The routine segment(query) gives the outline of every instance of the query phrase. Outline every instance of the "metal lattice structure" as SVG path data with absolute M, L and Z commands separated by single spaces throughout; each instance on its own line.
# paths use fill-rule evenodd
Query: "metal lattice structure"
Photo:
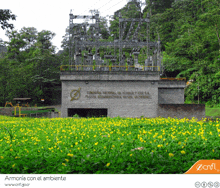
M 133 70 L 156 71 L 160 71 L 161 63 L 161 52 L 160 39 L 158 34 L 158 42 L 150 42 L 150 18 L 148 13 L 146 18 L 132 18 L 126 19 L 119 16 L 119 39 L 109 42 L 100 41 L 100 30 L 99 26 L 100 18 L 98 13 L 92 16 L 86 15 L 73 15 L 71 12 L 70 16 L 69 23 L 70 37 L 69 35 L 70 47 L 70 58 L 69 63 L 72 68 L 71 70 L 83 70 L 90 71 L 94 70 L 99 71 L 123 71 L 127 70 L 131 71 Z M 114 55 L 110 53 L 105 53 L 104 60 L 100 58 L 99 49 L 100 47 L 113 48 L 119 48 L 119 58 Z M 147 58 L 145 61 L 145 65 L 141 66 L 138 62 L 138 55 L 140 54 L 140 50 L 145 47 L 147 47 Z M 147 36 L 145 41 L 140 40 L 138 37 L 139 31 L 141 27 L 145 22 L 147 26 L 146 31 Z M 85 22 L 81 23 L 73 23 L 74 19 L 85 19 L 95 20 L 95 23 L 90 24 Z M 126 58 L 122 50 L 129 47 L 132 51 L 134 58 L 132 58 L 132 54 L 130 54 L 130 57 Z M 89 52 L 83 56 L 81 52 L 86 49 L 89 51 Z M 130 27 L 127 33 L 125 31 L 128 25 L 130 23 Z M 150 56 L 150 50 L 155 49 L 152 56 Z M 92 48 L 95 48 L 95 54 L 93 55 L 91 51 Z M 109 65 L 110 61 L 113 67 L 109 69 Z M 138 23 L 138 25 L 134 30 L 135 23 Z M 93 60 L 95 60 L 95 70 L 94 67 Z M 126 64 L 126 60 L 127 58 L 127 66 Z M 72 52 L 75 51 L 75 54 Z M 153 67 L 157 67 L 156 69 Z

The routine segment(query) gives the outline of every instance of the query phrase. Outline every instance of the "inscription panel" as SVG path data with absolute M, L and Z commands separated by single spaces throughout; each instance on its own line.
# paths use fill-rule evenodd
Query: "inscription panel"
M 85 98 L 87 98 L 92 99 L 90 98 L 97 99 L 150 99 L 151 97 L 149 93 L 150 92 L 142 91 L 137 91 L 133 92 L 127 91 L 87 91 L 87 95 L 86 93 Z
M 67 108 L 104 108 L 108 109 L 108 116 L 113 117 L 121 116 L 122 117 L 138 117 L 142 116 L 149 117 L 156 117 L 157 113 L 158 95 L 158 85 L 156 81 L 153 85 L 151 82 L 135 81 L 136 82 L 127 81 L 120 82 L 112 81 L 90 81 L 87 83 L 84 81 L 73 81 L 62 81 L 62 117 L 67 117 Z

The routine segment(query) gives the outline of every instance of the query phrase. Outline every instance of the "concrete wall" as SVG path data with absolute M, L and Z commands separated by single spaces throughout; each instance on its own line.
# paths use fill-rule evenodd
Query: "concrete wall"
M 38 114 L 32 114 L 29 116 L 34 117 L 47 117 L 52 118 L 59 117 L 59 113 L 57 112 L 44 112 L 46 113 Z M 12 111 L 14 111 L 14 107 L 6 107 L 4 108 L 0 108 L 0 115 L 12 116 Z M 38 110 L 38 108 L 21 108 L 21 111 L 32 110 Z M 18 112 L 18 107 L 17 110 Z
M 161 104 L 184 104 L 184 89 L 186 86 L 186 85 L 185 81 L 169 80 L 160 80 L 158 83 L 158 103 Z
M 184 89 L 182 88 L 158 88 L 158 103 L 161 104 L 184 104 Z
M 12 110 L 13 112 L 15 108 L 13 107 L 3 107 L 5 108 L 0 108 L 0 115 L 2 115 L 11 116 L 12 114 Z M 21 108 L 21 111 L 32 110 L 38 110 L 38 108 L 33 108 L 29 107 L 31 108 L 25 107 Z M 18 111 L 18 108 L 15 109 Z
M 62 96 L 61 117 L 68 117 L 68 109 L 100 108 L 107 109 L 109 117 L 115 117 L 119 116 L 124 117 L 138 117 L 142 116 L 149 117 L 155 117 L 159 116 L 166 117 L 175 117 L 182 118 L 186 117 L 190 118 L 195 117 L 200 119 L 205 117 L 205 105 L 184 104 L 184 95 L 185 81 L 160 80 L 158 72 L 138 71 L 112 72 L 78 71 L 73 72 L 61 72 L 60 78 L 62 83 Z
M 158 107 L 158 116 L 168 118 L 166 117 L 170 117 L 175 118 L 173 117 L 182 118 L 186 117 L 190 119 L 194 117 L 200 120 L 203 118 L 205 118 L 205 105 L 203 104 L 159 104 Z
M 124 81 L 122 80 L 127 81 L 147 80 L 159 80 L 159 72 L 149 71 L 123 71 L 119 72 L 97 71 L 78 71 L 74 72 L 61 72 L 60 75 L 60 80 L 63 81 L 67 81 L 71 80 L 76 81 L 76 80 L 80 81 L 80 80 L 84 81 L 88 80 L 95 80 L 99 81 L 99 80 Z
M 115 117 L 119 116 L 124 117 L 138 117 L 142 116 L 149 117 L 157 117 L 158 93 L 158 83 L 150 81 L 130 81 L 122 80 L 124 81 L 104 80 L 93 80 L 85 82 L 85 81 L 76 80 L 74 81 L 62 81 L 62 98 L 61 117 L 68 117 L 68 108 L 103 108 L 108 109 L 108 117 Z M 74 94 L 80 88 L 80 98 L 76 100 L 71 100 L 70 93 L 74 90 Z M 106 94 L 106 92 L 110 92 L 112 94 Z M 73 92 L 72 95 L 73 98 Z

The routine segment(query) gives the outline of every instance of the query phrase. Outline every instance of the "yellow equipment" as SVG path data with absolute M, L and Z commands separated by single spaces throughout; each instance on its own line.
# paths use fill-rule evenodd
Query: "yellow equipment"
M 14 112 L 14 116 L 16 116 L 16 111 L 17 107 L 18 107 L 19 111 L 19 117 L 24 116 L 22 117 L 27 117 L 27 114 L 21 114 L 21 107 L 18 106 L 15 106 L 14 109 L 15 109 Z
M 12 103 L 7 101 L 5 105 L 5 108 L 8 104 L 11 105 L 11 107 L 13 107 Z

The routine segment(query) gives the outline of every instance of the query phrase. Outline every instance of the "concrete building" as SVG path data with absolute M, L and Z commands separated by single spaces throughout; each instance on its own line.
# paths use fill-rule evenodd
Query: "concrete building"
M 186 86 L 185 80 L 166 80 L 160 79 L 159 71 L 116 71 L 118 72 L 110 71 L 75 71 L 73 72 L 61 72 L 60 78 L 62 83 L 62 96 L 61 117 L 72 117 L 75 113 L 82 117 L 94 116 L 123 117 L 138 117 L 142 116 L 147 117 L 173 117 L 182 118 L 186 117 L 190 118 L 195 117 L 199 119 L 205 117 L 205 105 L 184 105 L 184 89 Z

